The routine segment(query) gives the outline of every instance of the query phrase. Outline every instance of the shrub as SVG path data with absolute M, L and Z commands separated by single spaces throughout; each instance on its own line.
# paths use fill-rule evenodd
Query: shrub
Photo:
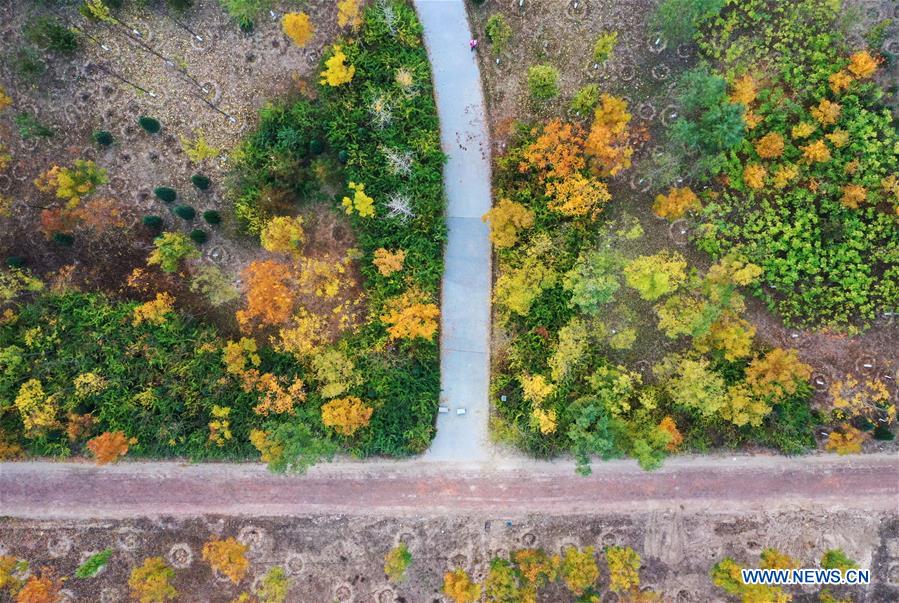
M 155 231 L 160 231 L 163 226 L 163 220 L 160 216 L 154 215 L 145 215 L 142 220 L 143 225 L 148 228 Z
M 121 430 L 114 432 L 105 432 L 89 440 L 86 445 L 95 458 L 97 465 L 102 465 L 117 461 L 127 453 L 131 442 Z
M 53 241 L 58 244 L 65 247 L 71 247 L 74 243 L 74 238 L 71 234 L 60 232 L 55 232 L 52 237 Z
M 702 24 L 716 16 L 724 6 L 726 0 L 664 0 L 659 6 L 654 18 L 655 25 L 670 42 L 675 43 L 689 42 Z
M 175 575 L 174 570 L 167 565 L 162 557 L 147 558 L 142 565 L 131 572 L 128 583 L 131 590 L 132 597 L 141 603 L 164 603 L 177 598 L 178 592 L 171 583 Z
M 165 203 L 171 203 L 175 201 L 177 197 L 177 193 L 174 189 L 167 187 L 158 187 L 153 190 L 155 196 Z
M 200 174 L 194 174 L 191 178 L 192 184 L 198 189 L 202 191 L 208 190 L 211 184 L 211 180 L 204 175 Z
M 167 232 L 154 240 L 155 249 L 148 258 L 147 263 L 151 265 L 159 265 L 164 272 L 173 273 L 177 271 L 183 259 L 199 257 L 199 253 L 189 238 L 181 233 Z
M 527 79 L 528 87 L 531 98 L 541 101 L 549 100 L 558 96 L 559 92 L 558 82 L 559 76 L 559 72 L 555 67 L 548 65 L 534 65 L 529 68 Z
M 10 62 L 13 69 L 17 76 L 27 83 L 32 84 L 46 72 L 47 67 L 38 51 L 32 47 L 26 46 L 17 49 L 11 58 Z
M 114 137 L 110 132 L 103 130 L 99 130 L 94 132 L 92 136 L 95 143 L 101 146 L 108 146 L 112 145 L 114 141 Z
M 217 225 L 221 223 L 221 217 L 219 212 L 215 210 L 208 210 L 203 212 L 203 218 L 208 224 L 213 225 Z
M 611 32 L 607 32 L 600 36 L 596 41 L 593 48 L 593 58 L 596 63 L 602 63 L 609 59 L 612 55 L 617 42 L 618 36 L 618 31 L 613 31 Z
M 412 561 L 412 556 L 405 543 L 401 543 L 390 550 L 385 557 L 384 571 L 390 581 L 396 584 L 403 582 L 405 578 L 405 573 Z
M 571 109 L 578 115 L 587 115 L 593 111 L 599 101 L 599 86 L 596 84 L 587 84 L 580 89 L 575 95 L 571 103 Z
M 161 130 L 161 126 L 160 122 L 156 119 L 151 117 L 145 116 L 141 116 L 138 120 L 138 124 L 142 129 L 151 134 L 156 134 Z
M 200 245 L 204 244 L 208 239 L 208 234 L 204 230 L 200 229 L 195 229 L 191 231 L 189 236 L 194 242 Z
M 26 39 L 40 47 L 64 54 L 72 54 L 78 49 L 78 37 L 74 31 L 66 27 L 55 17 L 47 16 L 38 16 L 29 20 L 23 30 Z
M 75 570 L 75 577 L 80 579 L 93 578 L 99 573 L 108 562 L 113 553 L 112 549 L 106 549 L 89 557 Z
M 309 144 L 309 150 L 310 154 L 315 155 L 319 155 L 324 152 L 325 148 L 324 144 L 321 140 L 317 138 L 313 138 Z
M 189 221 L 194 219 L 196 215 L 196 211 L 193 207 L 186 205 L 180 205 L 174 208 L 174 212 L 177 216 L 185 220 Z
M 511 38 L 512 32 L 511 27 L 508 25 L 500 14 L 496 13 L 488 18 L 485 27 L 486 36 L 496 54 L 501 54 L 506 48 Z
M 39 137 L 49 138 L 55 135 L 54 131 L 50 128 L 42 124 L 33 116 L 26 112 L 20 112 L 13 118 L 20 135 L 24 140 L 28 140 Z

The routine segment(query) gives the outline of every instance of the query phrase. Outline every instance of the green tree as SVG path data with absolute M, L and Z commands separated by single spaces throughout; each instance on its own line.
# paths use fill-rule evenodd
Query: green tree
M 390 581 L 396 584 L 403 582 L 405 579 L 405 573 L 407 569 L 412 562 L 412 555 L 405 543 L 400 543 L 389 551 L 385 557 L 384 571 Z
M 621 286 L 618 274 L 620 270 L 620 260 L 611 252 L 603 250 L 582 253 L 570 271 L 565 274 L 562 280 L 563 286 L 571 295 L 571 305 L 576 306 L 583 312 L 594 315 L 600 312 L 603 305 L 612 301 L 615 294 Z
M 489 571 L 484 584 L 484 594 L 486 603 L 523 603 L 522 590 L 520 584 L 520 579 L 512 564 L 507 560 L 500 558 L 495 558 L 491 560 Z
M 627 284 L 638 291 L 641 297 L 646 300 L 653 301 L 676 290 L 686 279 L 687 262 L 681 255 L 675 252 L 663 251 L 651 256 L 640 256 L 629 262 L 624 269 L 624 274 Z
M 485 30 L 487 38 L 495 54 L 501 54 L 507 47 L 512 35 L 512 31 L 510 27 L 499 13 L 490 16 L 486 23 Z
M 535 65 L 528 68 L 527 79 L 528 87 L 532 98 L 536 100 L 543 101 L 550 100 L 558 96 L 559 92 L 558 79 L 559 81 L 559 72 L 555 67 L 548 65 Z
M 148 258 L 147 263 L 151 265 L 159 265 L 164 272 L 173 273 L 177 271 L 182 260 L 200 257 L 199 252 L 188 236 L 175 232 L 166 232 L 154 240 L 155 248 Z

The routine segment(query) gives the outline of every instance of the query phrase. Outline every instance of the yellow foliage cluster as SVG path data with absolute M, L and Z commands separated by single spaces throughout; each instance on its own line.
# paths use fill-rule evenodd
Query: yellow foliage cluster
M 41 380 L 33 378 L 24 382 L 20 387 L 14 403 L 22 419 L 26 433 L 33 434 L 38 434 L 57 425 L 56 417 L 57 409 L 55 398 L 45 394 Z
M 96 464 L 103 465 L 111 462 L 115 462 L 126 454 L 130 446 L 138 442 L 135 438 L 129 438 L 121 431 L 105 432 L 100 435 L 93 438 L 87 442 L 87 447 L 95 457 Z
M 350 182 L 348 186 L 355 192 L 352 199 L 346 196 L 342 199 L 342 205 L 347 214 L 352 214 L 354 210 L 362 217 L 373 217 L 376 213 L 373 205 L 374 200 L 364 192 L 364 184 L 360 183 Z
M 547 186 L 546 193 L 551 198 L 548 205 L 549 209 L 570 217 L 588 217 L 594 221 L 602 211 L 606 203 L 611 200 L 611 196 L 605 184 L 592 177 L 586 177 L 579 173 L 575 173 L 563 180 L 550 182 Z
M 347 256 L 341 259 L 330 257 L 319 259 L 308 257 L 301 258 L 294 269 L 297 288 L 307 294 L 326 299 L 332 299 L 339 295 L 343 287 L 351 287 L 354 283 L 353 279 L 346 277 L 351 258 Z
M 627 126 L 631 119 L 631 115 L 627 111 L 627 103 L 622 99 L 606 94 L 602 94 L 599 106 L 595 110 L 593 123 L 585 145 L 585 152 L 592 157 L 596 171 L 602 175 L 615 175 L 621 171 L 630 167 L 633 150 L 628 144 L 628 137 Z
M 325 328 L 325 320 L 320 316 L 301 308 L 294 317 L 290 326 L 279 330 L 278 339 L 274 341 L 276 350 L 293 355 L 297 360 L 302 360 L 314 354 L 323 344 L 327 343 Z
M 831 154 L 829 149 L 823 140 L 818 140 L 801 147 L 804 159 L 810 162 L 828 162 L 831 158 Z
M 613 592 L 628 592 L 637 590 L 640 583 L 639 570 L 641 563 L 641 558 L 634 550 L 628 547 L 612 546 L 605 549 L 606 560 L 609 570 L 609 589 Z
M 657 216 L 673 220 L 683 217 L 687 211 L 700 208 L 701 204 L 697 195 L 688 187 L 674 187 L 669 190 L 667 195 L 661 194 L 657 195 L 653 207 L 653 211 Z
M 208 439 L 219 447 L 224 446 L 227 442 L 231 440 L 233 435 L 230 429 L 230 422 L 229 418 L 232 407 L 224 407 L 214 404 L 211 412 L 213 419 L 207 424 L 210 432 Z
M 474 603 L 480 599 L 481 593 L 481 586 L 475 582 L 473 582 L 465 570 L 461 569 L 457 569 L 451 572 L 447 572 L 444 576 L 444 583 L 441 591 L 454 603 Z
M 420 337 L 430 341 L 434 336 L 438 328 L 439 309 L 434 303 L 430 303 L 424 295 L 413 289 L 409 289 L 403 294 L 391 300 L 387 305 L 387 312 L 380 317 L 381 321 L 388 326 L 387 331 L 390 339 L 414 339 Z
M 207 141 L 203 133 L 199 131 L 193 140 L 183 135 L 179 135 L 179 141 L 182 148 L 190 161 L 197 164 L 214 157 L 220 153 L 220 149 L 211 146 Z
M 482 221 L 489 224 L 491 241 L 498 248 L 505 248 L 512 247 L 517 241 L 520 230 L 531 228 L 534 224 L 535 214 L 523 205 L 504 198 L 482 217 Z
M 74 378 L 73 383 L 75 389 L 76 397 L 82 399 L 88 396 L 101 392 L 107 387 L 108 383 L 102 376 L 92 372 L 86 372 L 78 375 Z
M 867 50 L 863 50 L 850 55 L 850 63 L 848 67 L 849 71 L 857 78 L 862 79 L 872 76 L 878 68 L 879 61 L 873 57 Z
M 358 29 L 362 22 L 362 0 L 338 0 L 337 5 L 338 11 L 337 20 L 340 27 L 350 26 L 354 30 Z
M 284 14 L 282 18 L 282 29 L 287 36 L 292 40 L 294 44 L 300 47 L 304 47 L 312 37 L 315 31 L 315 28 L 307 14 L 302 12 L 297 13 L 293 12 Z
M 756 98 L 758 91 L 757 81 L 748 73 L 742 76 L 733 83 L 731 93 L 728 99 L 733 103 L 741 103 L 749 107 Z
M 867 189 L 862 186 L 854 184 L 850 184 L 842 186 L 842 195 L 840 200 L 841 204 L 850 209 L 857 209 L 860 205 L 866 201 L 867 195 Z
M 209 564 L 211 568 L 227 577 L 236 584 L 245 576 L 249 568 L 249 562 L 245 555 L 248 548 L 245 544 L 240 543 L 233 536 L 223 540 L 215 538 L 205 543 L 202 550 L 202 557 Z
M 795 126 L 791 127 L 791 134 L 792 138 L 797 139 L 801 139 L 806 138 L 814 132 L 816 128 L 813 124 L 806 122 L 801 122 Z
M 784 149 L 784 139 L 778 132 L 770 132 L 756 141 L 755 145 L 755 149 L 760 158 L 767 159 L 773 159 L 781 156 Z
M 825 447 L 828 450 L 841 455 L 860 453 L 862 448 L 862 444 L 867 440 L 868 434 L 848 424 L 843 424 L 839 430 L 834 430 L 829 434 Z
M 798 167 L 793 164 L 786 164 L 781 166 L 780 166 L 774 174 L 773 181 L 774 186 L 778 189 L 782 189 L 789 185 L 789 183 L 797 177 L 799 173 Z
M 836 123 L 841 112 L 842 107 L 838 104 L 830 101 L 826 99 L 822 99 L 817 106 L 811 107 L 810 112 L 814 119 L 822 125 L 832 125 Z
M 284 451 L 283 445 L 276 443 L 269 438 L 267 432 L 253 428 L 250 433 L 249 439 L 254 446 L 260 453 L 262 462 L 270 463 L 280 459 Z
M 522 173 L 533 167 L 539 171 L 541 181 L 547 178 L 566 178 L 585 167 L 584 150 L 585 143 L 583 130 L 578 125 L 564 122 L 558 119 L 552 119 L 543 126 L 542 133 L 524 150 L 523 159 L 518 168 Z
M 891 421 L 895 418 L 896 411 L 894 405 L 884 405 L 889 399 L 890 393 L 883 381 L 879 379 L 861 381 L 850 375 L 844 379 L 834 382 L 829 389 L 835 416 L 842 417 L 852 417 L 860 415 L 870 416 L 878 413 L 882 410 Z
M 136 306 L 133 310 L 132 326 L 136 326 L 146 323 L 157 325 L 161 325 L 165 323 L 168 315 L 174 312 L 174 304 L 175 300 L 173 296 L 166 292 L 157 293 L 155 299 Z
M 694 340 L 694 347 L 699 351 L 704 353 L 713 349 L 722 351 L 727 361 L 732 361 L 750 356 L 752 344 L 756 331 L 755 327 L 745 320 L 735 316 L 729 312 L 725 312 L 721 317 L 713 323 L 706 335 Z
M 808 380 L 811 375 L 811 367 L 799 360 L 797 351 L 792 349 L 774 348 L 763 356 L 757 357 L 747 366 L 745 373 L 746 382 L 755 394 L 763 397 L 792 395 L 796 392 L 799 384 Z
M 259 366 L 261 359 L 257 352 L 257 345 L 255 341 L 246 337 L 242 337 L 238 342 L 228 341 L 225 345 L 223 351 L 223 363 L 228 373 L 236 375 L 241 375 L 247 367 L 248 362 L 252 366 Z
M 345 62 L 347 58 L 340 45 L 333 45 L 333 55 L 325 61 L 326 70 L 321 73 L 321 84 L 326 84 L 332 87 L 336 87 L 351 82 L 355 73 L 355 67 L 351 65 L 347 66 Z
M 260 241 L 263 248 L 274 253 L 281 253 L 298 254 L 305 240 L 302 217 L 278 216 L 267 221 L 260 232 Z
M 849 135 L 848 131 L 841 129 L 837 129 L 832 132 L 824 136 L 837 148 L 841 148 L 848 144 L 849 140 Z
M 587 546 L 580 550 L 574 547 L 566 548 L 559 567 L 559 571 L 563 580 L 570 591 L 576 595 L 580 595 L 594 584 L 599 577 L 599 569 L 594 556 L 594 550 L 592 546 Z
M 729 386 L 727 390 L 726 402 L 720 409 L 720 416 L 738 426 L 749 424 L 753 426 L 759 426 L 772 409 L 764 399 L 755 395 L 749 387 L 742 383 Z
M 338 433 L 345 436 L 351 436 L 358 430 L 368 425 L 373 412 L 373 408 L 364 403 L 360 398 L 351 396 L 343 398 L 337 398 L 323 405 L 321 409 L 322 421 L 325 426 L 333 428 Z
M 525 400 L 536 404 L 540 404 L 549 396 L 554 392 L 554 385 L 543 376 L 539 375 L 520 375 L 518 379 L 521 385 L 523 394 Z
M 97 166 L 93 161 L 76 160 L 71 168 L 66 167 L 54 166 L 34 180 L 35 187 L 42 192 L 54 192 L 57 198 L 66 200 L 68 209 L 76 207 L 81 200 L 92 193 L 98 185 L 105 184 L 107 180 L 106 170 Z
M 381 275 L 385 276 L 389 276 L 403 269 L 405 259 L 406 255 L 405 251 L 401 249 L 394 252 L 391 252 L 384 248 L 380 248 L 374 251 L 373 264 L 378 270 Z
M 0 111 L 4 110 L 8 107 L 12 105 L 12 99 L 7 93 L 3 87 L 0 87 Z
M 531 416 L 532 423 L 543 435 L 551 434 L 555 432 L 557 428 L 557 413 L 555 409 L 544 409 L 538 406 L 532 407 Z
M 228 341 L 223 350 L 223 363 L 228 373 L 240 378 L 244 391 L 249 392 L 254 391 L 260 395 L 260 400 L 254 410 L 257 414 L 266 415 L 271 412 L 282 413 L 291 411 L 296 403 L 302 403 L 306 398 L 303 381 L 297 377 L 289 381 L 270 373 L 262 373 L 254 367 L 259 366 L 261 359 L 257 352 L 257 346 L 254 340 L 242 337 L 238 342 Z
M 175 572 L 167 565 L 162 557 L 153 557 L 145 560 L 143 564 L 132 571 L 128 583 L 131 590 L 132 598 L 142 603 L 163 603 L 177 598 L 178 594 L 171 582 Z
M 743 178 L 744 184 L 750 188 L 756 190 L 761 189 L 764 185 L 765 178 L 767 174 L 767 170 L 762 165 L 755 163 L 750 163 L 745 166 L 743 173 Z
M 351 358 L 341 351 L 336 349 L 327 349 L 313 356 L 310 363 L 316 379 L 320 385 L 319 393 L 325 398 L 330 398 L 338 396 L 362 382 L 361 376 L 356 372 L 356 368 Z

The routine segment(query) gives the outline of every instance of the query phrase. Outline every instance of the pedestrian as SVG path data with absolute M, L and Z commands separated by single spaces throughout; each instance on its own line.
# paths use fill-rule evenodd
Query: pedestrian
M 478 44 L 478 40 L 474 38 L 472 38 L 469 43 L 471 51 L 475 51 L 477 48 Z

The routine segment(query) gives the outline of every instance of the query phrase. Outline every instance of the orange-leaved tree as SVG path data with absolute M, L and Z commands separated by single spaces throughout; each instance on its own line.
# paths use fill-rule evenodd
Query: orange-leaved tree
M 601 175 L 608 175 L 613 176 L 621 171 L 630 167 L 633 150 L 628 143 L 628 137 L 627 126 L 631 119 L 631 115 L 627 111 L 627 103 L 622 99 L 603 93 L 599 106 L 595 110 L 594 119 L 591 129 L 586 141 L 585 151 L 593 160 L 593 168 Z
M 524 149 L 523 158 L 518 167 L 520 172 L 525 172 L 532 168 L 537 170 L 541 181 L 550 178 L 565 178 L 585 167 L 584 147 L 585 143 L 584 132 L 578 125 L 564 122 L 558 119 L 553 119 L 546 123 L 537 139 Z
M 113 432 L 105 432 L 100 435 L 93 438 L 87 442 L 87 447 L 94 456 L 97 464 L 101 465 L 117 461 L 128 452 L 129 446 L 137 442 L 134 438 L 129 439 L 122 431 L 117 431 Z

